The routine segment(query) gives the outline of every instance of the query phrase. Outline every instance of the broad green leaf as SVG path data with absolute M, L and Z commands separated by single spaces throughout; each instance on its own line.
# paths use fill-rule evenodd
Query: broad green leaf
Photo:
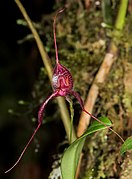
M 78 163 L 80 156 L 85 140 L 88 135 L 100 130 L 104 129 L 107 127 L 102 124 L 96 121 L 95 120 L 92 124 L 84 134 L 70 145 L 66 150 L 64 153 L 64 154 L 62 158 L 61 164 L 61 168 L 62 178 L 65 179 L 75 179 L 75 176 Z M 111 126 L 111 122 L 108 118 L 104 117 L 100 117 L 99 119 L 108 126 Z
M 127 139 L 126 139 L 122 146 L 120 150 L 121 155 L 127 151 L 127 150 L 131 150 L 132 148 L 132 137 L 131 137 Z

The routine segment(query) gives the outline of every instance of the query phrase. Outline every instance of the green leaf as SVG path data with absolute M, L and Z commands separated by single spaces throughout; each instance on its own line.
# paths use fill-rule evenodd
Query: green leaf
M 120 150 L 121 155 L 127 151 L 127 150 L 131 150 L 132 148 L 132 135 L 130 138 L 126 139 L 122 146 Z
M 85 140 L 88 135 L 100 130 L 104 129 L 107 127 L 102 124 L 96 121 L 95 120 L 92 124 L 84 134 L 70 145 L 66 150 L 62 158 L 61 164 L 61 168 L 62 178 L 65 179 L 75 179 L 76 170 L 77 168 L 78 162 L 80 158 L 80 156 Z M 104 117 L 100 117 L 99 119 L 108 126 L 111 126 L 111 122 L 108 118 Z
M 112 9 L 111 0 L 103 0 L 102 3 L 102 9 L 103 19 L 105 24 L 112 25 Z

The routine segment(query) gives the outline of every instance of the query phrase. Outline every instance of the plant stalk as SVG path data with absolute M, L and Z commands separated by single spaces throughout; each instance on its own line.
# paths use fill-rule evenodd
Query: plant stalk
M 116 29 L 121 31 L 122 30 L 125 23 L 125 19 L 128 5 L 128 0 L 120 0 L 120 4 L 117 16 L 115 24 L 115 27 Z

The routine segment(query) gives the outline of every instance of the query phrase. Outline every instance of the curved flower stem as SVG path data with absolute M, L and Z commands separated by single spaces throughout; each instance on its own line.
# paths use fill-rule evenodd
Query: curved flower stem
M 52 77 L 53 69 L 48 54 L 47 54 L 42 42 L 35 28 L 34 27 L 32 22 L 27 13 L 25 9 L 19 0 L 15 0 L 15 2 L 19 8 L 27 23 L 34 37 L 36 42 L 41 56 L 45 67 L 47 71 L 48 76 L 50 80 L 52 86 Z M 64 125 L 69 142 L 70 142 L 70 119 L 69 112 L 68 112 L 65 100 L 61 97 L 60 99 L 58 96 L 57 101 L 60 108 L 61 117 Z M 73 130 L 73 136 L 74 140 L 76 139 L 76 135 L 74 129 Z
M 42 104 L 38 113 L 38 125 L 36 129 L 34 131 L 31 137 L 21 153 L 21 154 L 17 160 L 12 167 L 11 167 L 7 170 L 4 172 L 6 173 L 10 172 L 19 162 L 22 158 L 27 149 L 34 138 L 34 137 L 42 124 L 43 116 L 44 111 L 48 102 L 55 97 L 56 97 L 58 92 L 55 92 L 51 94 Z
M 94 81 L 89 91 L 87 98 L 85 102 L 84 108 L 91 113 L 92 113 L 95 103 L 99 93 L 99 85 L 97 84 L 103 84 L 108 75 L 111 68 L 114 62 L 117 58 L 118 51 L 118 47 L 115 45 L 114 41 L 114 37 L 119 37 L 123 28 L 125 20 L 125 18 L 127 10 L 128 0 L 121 0 L 118 12 L 117 17 L 115 24 L 115 28 L 113 32 L 114 36 L 109 45 L 109 49 L 105 56 L 103 61 L 97 74 L 95 77 Z M 90 116 L 87 115 L 83 112 L 82 111 L 80 118 L 78 127 L 77 131 L 77 135 L 78 137 L 81 136 L 86 129 L 89 124 L 90 120 Z

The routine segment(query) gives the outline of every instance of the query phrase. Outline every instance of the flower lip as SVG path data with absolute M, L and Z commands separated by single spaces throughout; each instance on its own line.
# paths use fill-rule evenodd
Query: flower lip
M 55 68 L 54 69 L 52 80 L 52 83 L 54 91 L 59 89 L 60 90 L 66 93 L 69 91 L 71 91 L 73 87 L 73 82 L 71 73 L 66 68 L 60 64 L 57 64 Z

